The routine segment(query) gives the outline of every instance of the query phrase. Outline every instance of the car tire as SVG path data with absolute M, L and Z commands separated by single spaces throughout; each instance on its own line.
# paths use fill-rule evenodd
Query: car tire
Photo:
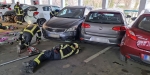
M 17 20 L 17 16 L 14 16 L 14 21 L 16 24 Z
M 120 60 L 126 62 L 127 58 L 123 55 L 122 56 L 121 52 L 119 52 L 119 56 Z
M 41 28 L 42 26 L 46 21 L 46 19 L 42 18 L 38 20 L 37 21 L 38 24 Z

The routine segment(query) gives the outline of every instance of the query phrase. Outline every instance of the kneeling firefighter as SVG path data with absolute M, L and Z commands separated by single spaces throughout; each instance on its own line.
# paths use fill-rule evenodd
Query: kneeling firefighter
M 33 70 L 39 65 L 43 62 L 47 60 L 58 60 L 63 59 L 75 54 L 78 54 L 80 49 L 79 50 L 79 45 L 76 43 L 71 43 L 69 44 L 61 44 L 54 47 L 50 50 L 46 50 L 41 52 L 36 58 L 33 59 L 35 60 L 30 60 L 29 62 L 25 62 L 23 63 L 24 67 L 24 71 L 27 73 L 33 73 Z
M 18 46 L 18 50 L 22 50 L 28 47 L 29 45 L 30 47 L 30 43 L 34 35 L 37 33 L 38 35 L 36 38 L 36 42 L 39 43 L 41 39 L 41 34 L 40 27 L 36 24 L 35 23 L 30 25 L 29 25 L 23 29 L 24 30 L 20 33 L 19 37 L 20 45 Z

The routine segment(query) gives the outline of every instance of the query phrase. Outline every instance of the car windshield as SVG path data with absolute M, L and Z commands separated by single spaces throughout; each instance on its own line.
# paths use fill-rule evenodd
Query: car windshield
M 61 10 L 56 16 L 57 17 L 70 18 L 74 18 L 79 19 L 83 17 L 84 13 L 84 8 L 65 8 Z
M 100 23 L 105 24 L 124 24 L 123 21 L 122 17 L 120 13 L 106 12 L 90 12 L 87 17 L 85 21 L 88 22 Z
M 149 31 L 150 33 L 150 15 L 148 16 L 144 16 L 139 19 L 138 28 L 143 29 L 141 30 Z
M 27 5 L 22 5 L 22 9 L 24 10 L 30 6 Z

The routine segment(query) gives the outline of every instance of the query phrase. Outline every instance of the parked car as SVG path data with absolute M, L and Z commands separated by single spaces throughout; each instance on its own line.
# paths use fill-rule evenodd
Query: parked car
M 58 6 L 46 5 L 36 5 L 29 7 L 29 10 L 27 12 L 27 16 L 24 17 L 25 21 L 29 24 L 32 23 L 37 22 L 39 26 L 42 26 L 44 23 L 45 22 L 50 19 L 50 12 L 53 10 L 59 9 L 59 7 Z
M 4 13 L 4 21 L 7 22 L 16 22 L 17 21 L 17 17 L 14 9 L 13 10 L 7 11 Z M 23 9 L 24 13 L 24 18 L 27 14 L 27 11 L 29 7 L 30 6 L 32 5 L 20 4 L 22 9 Z M 24 19 L 23 20 L 24 22 Z
M 140 62 L 144 62 L 150 64 L 150 24 L 149 26 L 150 22 L 150 14 L 149 10 L 143 10 L 141 13 L 131 25 L 130 24 L 128 28 L 126 28 L 126 33 L 123 39 L 122 40 L 120 50 L 120 58 L 122 61 L 126 61 L 126 59 L 131 59 L 136 60 Z
M 111 44 L 120 44 L 121 40 L 125 33 L 125 28 L 123 27 L 127 25 L 126 20 L 124 14 L 120 11 L 112 9 L 100 9 L 98 10 L 94 10 L 89 13 L 86 18 L 84 22 L 82 23 L 81 32 L 80 40 L 83 42 L 97 42 Z
M 57 15 L 46 22 L 44 23 L 42 28 L 43 36 L 48 39 L 51 38 L 56 38 L 67 41 L 71 41 L 77 39 L 79 36 L 81 25 L 84 20 L 86 15 L 90 12 L 91 9 L 89 7 L 83 6 L 66 6 L 68 7 L 64 7 Z
M 0 18 L 3 19 L 3 14 L 7 9 L 8 8 L 6 8 L 8 4 L 0 4 Z M 9 10 L 10 9 L 8 9 L 8 10 Z

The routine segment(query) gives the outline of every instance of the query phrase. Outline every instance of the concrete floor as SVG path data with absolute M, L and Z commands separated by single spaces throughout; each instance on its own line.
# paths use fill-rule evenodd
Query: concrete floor
M 19 71 L 22 67 L 22 62 L 28 61 L 34 58 L 35 56 L 25 59 L 19 61 L 6 65 L 0 67 L 0 75 L 150 75 L 150 67 L 133 61 L 130 61 L 129 59 L 128 63 L 123 62 L 119 60 L 118 56 L 119 50 L 119 48 L 117 47 L 112 46 L 112 48 L 95 58 L 87 63 L 84 63 L 84 60 L 88 58 L 98 52 L 106 48 L 111 46 L 112 45 L 97 44 L 91 43 L 93 44 L 85 43 L 80 43 L 82 50 L 78 55 L 74 55 L 68 58 L 61 60 L 49 61 L 44 63 L 39 66 L 35 72 L 36 73 L 30 74 L 25 74 Z M 1 45 L 0 48 L 0 64 L 5 62 L 11 60 L 21 57 L 26 56 L 27 54 L 27 52 L 24 53 L 19 56 L 17 55 L 16 51 L 16 47 L 17 43 L 13 44 L 15 45 Z M 43 39 L 42 43 L 36 46 L 39 50 L 50 49 L 54 46 L 61 43 L 63 43 L 57 40 L 49 40 Z M 7 24 L 9 24 L 8 22 Z

